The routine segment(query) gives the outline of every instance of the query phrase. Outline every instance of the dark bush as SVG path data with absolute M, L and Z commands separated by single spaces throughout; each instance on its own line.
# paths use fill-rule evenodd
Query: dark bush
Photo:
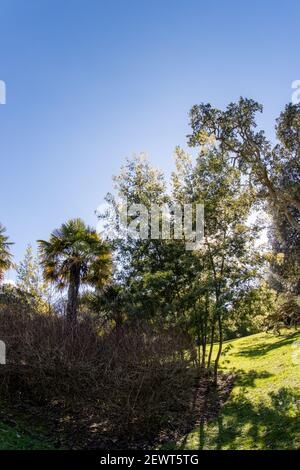
M 0 312 L 0 339 L 6 343 L 7 351 L 7 364 L 0 367 L 0 386 L 2 395 L 12 402 L 28 402 L 41 406 L 59 406 L 80 417 L 89 416 L 91 422 L 96 423 L 100 431 L 119 436 L 149 435 L 157 431 L 168 422 L 173 414 L 179 414 L 188 408 L 190 395 L 193 387 L 193 375 L 190 368 L 193 351 L 189 338 L 175 329 L 161 330 L 157 332 L 144 325 L 139 325 L 98 334 L 88 320 L 80 322 L 76 328 L 70 329 L 63 318 L 6 309 Z

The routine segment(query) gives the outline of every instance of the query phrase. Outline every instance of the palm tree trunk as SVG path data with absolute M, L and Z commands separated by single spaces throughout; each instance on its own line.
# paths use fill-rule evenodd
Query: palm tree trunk
M 67 312 L 67 321 L 71 326 L 75 326 L 77 323 L 78 301 L 78 297 L 80 284 L 80 267 L 75 265 L 71 269 L 70 273 L 68 293 Z

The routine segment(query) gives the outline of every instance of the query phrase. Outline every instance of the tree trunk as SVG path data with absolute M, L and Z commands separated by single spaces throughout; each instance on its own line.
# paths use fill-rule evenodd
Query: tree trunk
M 209 298 L 208 293 L 206 293 L 205 310 L 205 315 L 203 325 L 202 344 L 202 361 L 201 366 L 204 370 L 205 366 L 206 353 L 207 339 L 207 325 L 208 321 L 209 303 Z
M 200 342 L 197 347 L 198 351 L 198 364 L 200 367 L 201 363 L 201 349 Z
M 215 360 L 214 369 L 214 382 L 217 383 L 217 379 L 218 367 L 219 360 L 222 352 L 223 340 L 223 336 L 222 319 L 220 311 L 218 314 L 218 319 L 219 339 L 219 345 L 217 355 Z
M 70 326 L 74 326 L 77 324 L 78 299 L 80 283 L 80 266 L 74 265 L 71 269 L 70 273 L 68 293 L 67 312 L 67 320 Z
M 118 312 L 115 317 L 114 319 L 115 323 L 115 332 L 117 340 L 120 341 L 123 336 L 123 318 L 122 313 Z
M 207 365 L 207 369 L 209 369 L 211 363 L 211 359 L 213 350 L 214 339 L 215 331 L 215 320 L 213 320 L 212 323 L 211 336 L 210 347 L 208 359 Z

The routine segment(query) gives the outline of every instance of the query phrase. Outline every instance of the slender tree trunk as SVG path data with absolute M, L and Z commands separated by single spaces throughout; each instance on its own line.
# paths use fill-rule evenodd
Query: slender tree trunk
M 201 348 L 200 343 L 197 347 L 198 351 L 198 364 L 200 367 L 201 363 Z
M 123 318 L 121 313 L 119 313 L 115 316 L 114 321 L 115 319 L 115 331 L 116 337 L 118 341 L 123 337 Z
M 219 345 L 217 355 L 215 360 L 214 369 L 214 382 L 217 383 L 218 366 L 220 357 L 222 352 L 223 340 L 223 332 L 222 317 L 220 311 L 218 314 L 218 319 L 219 339 Z
M 77 323 L 78 302 L 78 298 L 80 283 L 80 266 L 74 265 L 76 266 L 72 266 L 70 273 L 68 293 L 67 312 L 67 320 L 70 326 L 75 326 Z
M 202 355 L 201 368 L 205 368 L 206 349 L 206 334 L 203 334 L 202 341 Z
M 211 336 L 210 347 L 208 359 L 207 365 L 207 369 L 209 369 L 211 362 L 212 355 L 213 349 L 214 340 L 215 332 L 215 320 L 213 319 L 212 323 Z
M 206 353 L 207 339 L 207 326 L 208 318 L 209 304 L 209 300 L 208 293 L 206 293 L 205 310 L 205 315 L 203 323 L 202 345 L 202 361 L 201 366 L 204 370 L 205 366 Z
M 198 363 L 199 367 L 201 363 L 201 331 L 198 327 L 197 338 L 197 351 L 196 360 L 196 364 Z

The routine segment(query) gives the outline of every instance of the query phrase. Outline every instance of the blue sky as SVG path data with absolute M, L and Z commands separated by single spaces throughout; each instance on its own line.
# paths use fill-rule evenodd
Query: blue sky
M 7 103 L 0 106 L 1 209 L 0 220 L 7 228 L 10 237 L 15 243 L 13 250 L 16 262 L 22 258 L 27 244 L 39 238 L 47 238 L 51 230 L 69 218 L 79 216 L 91 224 L 96 224 L 94 211 L 112 185 L 111 176 L 117 172 L 125 157 L 145 151 L 154 164 L 169 172 L 173 164 L 172 153 L 176 144 L 185 145 L 188 128 L 188 111 L 193 104 L 205 101 L 221 108 L 241 95 L 256 99 L 266 107 L 260 122 L 272 139 L 274 120 L 291 97 L 291 82 L 300 78 L 300 37 L 299 33 L 300 5 L 298 1 L 268 1 L 134 0 L 0 0 L 1 25 L 0 32 L 0 79 L 5 81 L 7 89 Z

